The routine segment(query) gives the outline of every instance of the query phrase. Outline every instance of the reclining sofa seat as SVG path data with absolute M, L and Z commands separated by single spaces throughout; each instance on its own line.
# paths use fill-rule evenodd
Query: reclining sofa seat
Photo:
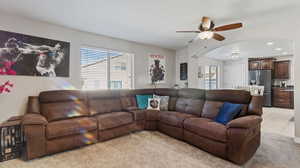
M 218 156 L 232 161 L 239 164 L 243 164 L 251 158 L 260 144 L 260 123 L 262 120 L 260 116 L 262 113 L 262 101 L 261 97 L 252 97 L 249 92 L 244 91 L 222 90 L 208 90 L 205 95 L 205 102 L 203 108 L 202 113 L 200 118 L 190 118 L 184 121 L 184 140 L 189 143 L 194 145 L 208 152 Z M 224 102 L 243 104 L 243 107 L 239 117 L 233 120 L 226 125 L 214 122 L 214 118 L 218 115 L 220 109 Z M 244 123 L 240 125 L 235 123 Z
M 260 127 L 262 111 L 262 97 L 251 96 L 249 92 L 244 91 L 222 90 L 216 90 L 208 91 L 197 89 L 167 89 L 143 89 L 129 90 L 95 91 L 84 92 L 78 91 L 49 91 L 40 93 L 39 97 L 29 97 L 27 113 L 23 118 L 22 123 L 27 141 L 26 150 L 24 155 L 26 159 L 31 159 L 58 152 L 113 138 L 136 131 L 147 130 L 157 130 L 173 137 L 187 142 L 213 154 L 238 164 L 243 164 L 251 158 L 260 144 Z M 168 111 L 159 111 L 139 109 L 138 108 L 135 96 L 138 94 L 154 94 L 162 96 L 170 96 Z M 243 104 L 243 110 L 239 117 L 233 120 L 226 125 L 213 122 L 225 100 L 227 102 Z
M 173 99 L 176 98 L 176 101 L 172 103 L 174 107 L 169 108 L 169 111 L 162 111 L 159 113 L 159 117 L 158 130 L 171 136 L 181 140 L 183 139 L 183 123 L 186 119 L 191 118 L 200 117 L 202 109 L 204 104 L 205 92 L 204 90 L 192 89 L 182 89 L 177 91 L 173 92 Z M 161 95 L 159 90 L 158 90 L 156 94 Z
M 98 140 L 103 141 L 132 132 L 135 128 L 135 124 L 133 116 L 130 112 L 123 110 L 123 109 L 120 97 L 120 92 L 118 91 L 102 90 L 104 91 L 88 91 L 87 93 L 88 101 L 88 105 L 90 112 L 93 117 L 97 119 L 98 123 Z
M 29 100 L 27 112 L 23 118 L 22 123 L 26 140 L 26 148 L 25 155 L 26 159 L 31 159 L 46 155 L 63 151 L 88 144 L 95 143 L 97 140 L 97 119 L 90 117 L 90 112 L 86 106 L 87 100 L 86 93 L 79 91 L 51 91 L 49 92 L 41 92 L 38 98 L 31 97 Z
M 138 89 L 134 90 L 120 90 L 120 97 L 124 110 L 132 113 L 136 122 L 136 130 L 145 130 L 143 129 L 150 130 L 156 130 L 157 128 L 158 115 L 158 111 L 151 110 L 139 109 L 137 103 L 136 99 L 136 95 L 153 95 L 154 93 L 154 89 Z

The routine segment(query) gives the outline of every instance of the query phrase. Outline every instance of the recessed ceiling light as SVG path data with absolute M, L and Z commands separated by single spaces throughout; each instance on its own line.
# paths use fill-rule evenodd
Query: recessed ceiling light
M 274 44 L 274 42 L 268 42 L 268 43 L 266 44 L 270 46 Z
M 231 54 L 231 59 L 238 59 L 240 57 L 240 53 L 238 52 L 234 53 Z
M 275 48 L 276 51 L 282 51 L 282 48 Z

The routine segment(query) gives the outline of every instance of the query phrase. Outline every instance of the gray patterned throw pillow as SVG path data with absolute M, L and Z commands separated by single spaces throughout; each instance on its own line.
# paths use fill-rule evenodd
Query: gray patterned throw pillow
M 154 98 L 160 99 L 160 110 L 163 111 L 168 111 L 169 97 L 170 96 L 165 96 L 153 95 L 153 99 Z

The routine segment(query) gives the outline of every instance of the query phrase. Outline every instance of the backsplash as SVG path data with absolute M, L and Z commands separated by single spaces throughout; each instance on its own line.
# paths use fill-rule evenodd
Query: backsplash
M 286 86 L 294 86 L 294 81 L 290 80 L 292 79 L 286 80 L 274 79 L 273 82 L 273 86 L 280 86 L 280 82 L 283 81 L 287 82 L 286 83 Z

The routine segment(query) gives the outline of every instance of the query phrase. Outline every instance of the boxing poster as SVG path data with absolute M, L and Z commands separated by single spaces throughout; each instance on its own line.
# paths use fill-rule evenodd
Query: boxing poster
M 165 83 L 166 81 L 166 60 L 165 56 L 157 54 L 150 54 L 149 57 L 149 72 L 150 82 L 153 83 Z
M 16 33 L 9 32 L 0 30 L 0 75 L 20 75 L 33 76 L 56 77 L 69 77 L 69 70 L 70 48 L 70 43 L 66 42 L 60 41 L 37 37 Z

